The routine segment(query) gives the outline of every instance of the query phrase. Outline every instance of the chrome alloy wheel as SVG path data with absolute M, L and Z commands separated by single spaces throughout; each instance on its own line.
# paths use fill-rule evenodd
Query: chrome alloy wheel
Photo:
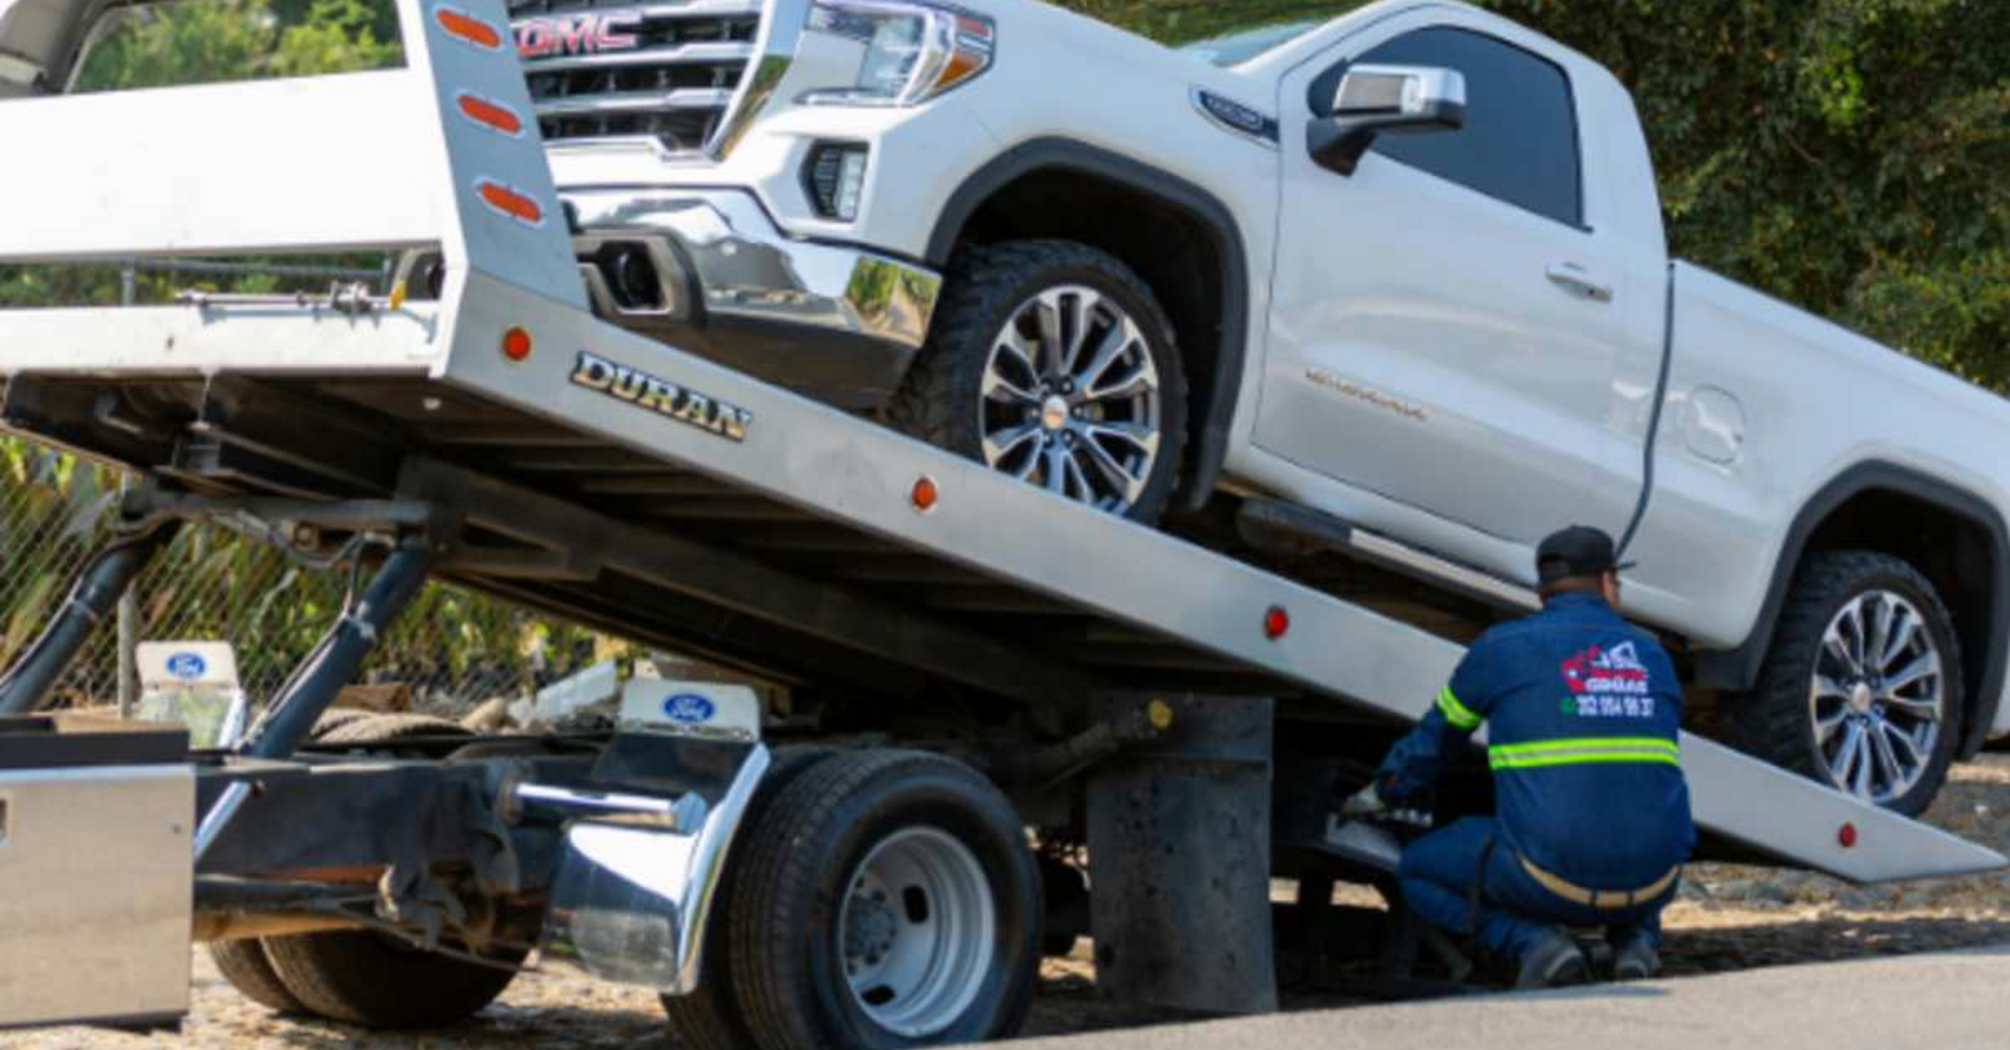
M 1810 687 L 1809 700 L 1818 757 L 1835 787 L 1881 805 L 1905 795 L 1918 783 L 1934 760 L 1947 702 L 1941 652 L 1925 617 L 1911 601 L 1888 590 L 1872 590 L 1854 597 L 1838 611 L 1826 628 Z
M 974 854 L 953 836 L 933 828 L 915 827 L 894 834 L 875 846 L 853 874 L 840 916 L 839 935 L 846 980 L 856 1004 L 875 1024 L 908 1039 L 924 1039 L 948 1029 L 976 1000 L 993 968 L 997 916 L 989 880 Z
M 989 467 L 1106 511 L 1123 514 L 1139 501 L 1153 476 L 1161 444 L 1162 409 L 1160 379 L 1145 332 L 1115 300 L 1085 285 L 1064 285 L 1045 290 L 1022 304 L 995 337 L 984 369 L 978 411 L 984 461 Z

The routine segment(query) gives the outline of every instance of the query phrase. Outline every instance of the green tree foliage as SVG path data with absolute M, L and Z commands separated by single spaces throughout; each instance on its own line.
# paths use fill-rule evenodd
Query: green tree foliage
M 2010 45 L 2010 0 L 1481 0 L 1483 5 L 1567 43 L 1609 66 L 1634 93 L 1651 141 L 1674 252 L 2001 391 L 2010 385 Z M 1294 0 L 1066 0 L 1065 5 L 1174 44 L 1250 25 L 1343 13 L 1359 3 Z

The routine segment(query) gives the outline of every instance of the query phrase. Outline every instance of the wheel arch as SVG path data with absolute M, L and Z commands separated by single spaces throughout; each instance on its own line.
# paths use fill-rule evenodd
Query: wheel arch
M 1189 181 L 1136 160 L 1070 139 L 1040 138 L 1017 145 L 976 170 L 950 195 L 928 240 L 927 262 L 945 268 L 957 247 L 971 239 L 1054 237 L 1078 240 L 1111 253 L 1133 268 L 1153 289 L 1174 323 L 1194 400 L 1187 424 L 1192 460 L 1177 497 L 1179 504 L 1195 510 L 1207 500 L 1225 459 L 1233 413 L 1242 382 L 1247 351 L 1249 308 L 1249 266 L 1240 227 L 1232 212 L 1217 196 Z M 1058 197 L 1070 205 L 1047 222 L 1028 222 L 1005 207 L 1016 200 Z M 1153 212 L 1167 217 L 1168 223 L 1126 222 Z
M 1859 549 L 1876 551 L 1905 559 L 1929 579 L 1954 615 L 1968 694 L 1963 709 L 1966 726 L 1956 757 L 1972 758 L 1986 741 L 2002 696 L 2006 666 L 2006 631 L 2010 631 L 2010 530 L 1995 507 L 1977 494 L 1911 468 L 1872 460 L 1843 471 L 1804 504 L 1789 529 L 1753 630 L 1740 647 L 1699 657 L 1698 680 L 1705 685 L 1739 690 L 1750 689 L 1757 681 L 1794 576 L 1807 555 L 1824 550 Z

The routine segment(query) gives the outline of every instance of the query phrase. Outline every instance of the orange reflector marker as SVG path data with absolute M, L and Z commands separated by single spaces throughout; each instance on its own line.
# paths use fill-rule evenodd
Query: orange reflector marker
M 1280 639 L 1287 633 L 1290 627 L 1290 618 L 1287 610 L 1280 606 L 1272 606 L 1266 611 L 1263 621 L 1263 630 L 1267 639 L 1274 641 Z
M 485 177 L 477 180 L 476 186 L 478 194 L 487 205 L 506 216 L 533 227 L 541 227 L 544 222 L 544 210 L 536 200 L 522 192 Z
M 512 137 L 520 137 L 524 129 L 524 121 L 514 110 L 505 105 L 463 91 L 457 96 L 456 103 L 463 115 L 478 124 Z
M 927 513 L 937 505 L 940 493 L 937 483 L 931 478 L 924 475 L 915 482 L 911 491 L 911 504 L 918 512 Z
M 1845 849 L 1853 848 L 1856 844 L 1858 839 L 1858 832 L 1856 826 L 1852 823 L 1846 822 L 1838 829 L 1837 840 L 1840 846 Z
M 435 19 L 441 28 L 450 35 L 469 44 L 488 51 L 500 51 L 502 47 L 502 36 L 499 30 L 489 23 L 457 8 L 441 4 L 435 11 Z
M 531 354 L 533 347 L 533 340 L 528 331 L 519 325 L 510 328 L 504 333 L 501 346 L 503 355 L 511 361 L 520 362 L 526 360 Z

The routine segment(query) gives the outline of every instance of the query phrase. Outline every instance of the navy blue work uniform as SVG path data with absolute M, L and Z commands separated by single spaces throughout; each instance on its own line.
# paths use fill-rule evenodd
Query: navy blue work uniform
M 1408 846 L 1398 874 L 1407 903 L 1424 919 L 1458 933 L 1472 929 L 1492 951 L 1519 958 L 1557 926 L 1605 926 L 1612 943 L 1640 935 L 1658 945 L 1660 911 L 1671 898 L 1695 839 L 1686 784 L 1679 764 L 1680 688 L 1670 657 L 1653 637 L 1629 625 L 1598 595 L 1568 593 L 1549 598 L 1540 613 L 1488 630 L 1469 650 L 1432 708 L 1391 752 L 1376 775 L 1379 793 L 1399 806 L 1424 792 L 1475 729 L 1487 722 L 1498 816 L 1463 819 Z

